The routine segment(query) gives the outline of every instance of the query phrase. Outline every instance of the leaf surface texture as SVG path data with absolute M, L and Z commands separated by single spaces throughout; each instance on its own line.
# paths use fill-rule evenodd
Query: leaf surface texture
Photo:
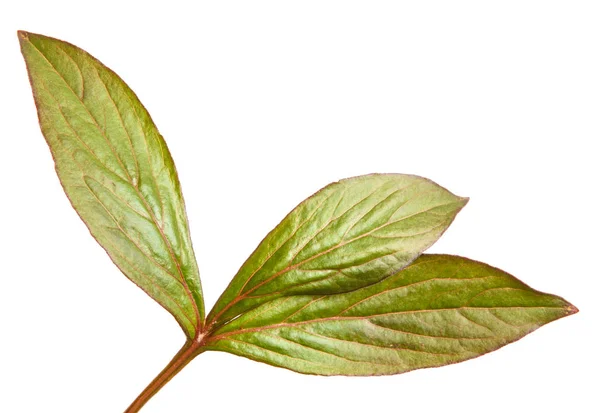
M 193 338 L 202 324 L 204 316 L 203 302 L 198 270 L 192 247 L 182 193 L 173 161 L 164 141 L 146 110 L 131 89 L 113 72 L 86 52 L 68 43 L 36 34 L 19 32 L 22 52 L 26 62 L 42 131 L 51 150 L 58 176 L 71 203 L 92 234 L 124 274 L 173 315 L 189 338 Z
M 534 290 L 512 276 L 488 265 L 457 256 L 439 255 L 423 255 L 405 269 L 378 283 L 355 291 L 334 295 L 311 295 L 283 297 L 264 304 L 246 313 L 214 332 L 207 345 L 208 349 L 224 351 L 303 373 L 326 375 L 380 375 L 400 373 L 421 368 L 441 366 L 466 360 L 494 350 L 518 339 L 547 323 L 578 311 L 562 298 Z
M 345 179 L 327 186 L 297 206 L 261 243 L 244 264 L 216 304 L 208 318 L 209 325 L 220 325 L 261 304 L 283 296 L 315 294 L 335 294 L 356 289 L 378 282 L 405 267 L 436 241 L 448 227 L 468 199 L 456 196 L 428 179 L 412 175 L 392 174 L 374 174 Z

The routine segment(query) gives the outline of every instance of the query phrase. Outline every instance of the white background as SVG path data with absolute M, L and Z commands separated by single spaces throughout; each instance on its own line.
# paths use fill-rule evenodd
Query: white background
M 472 200 L 432 251 L 464 255 L 503 268 L 539 290 L 559 294 L 579 307 L 580 313 L 551 324 L 494 353 L 461 364 L 388 377 L 362 378 L 304 376 L 223 353 L 203 353 L 149 403 L 143 413 L 239 411 L 249 412 L 508 412 L 598 412 L 599 218 L 600 9 L 595 1 L 410 2 L 252 1 L 135 3 L 124 1 L 27 1 L 4 2 L 0 11 L 0 177 L 1 181 L 0 412 L 121 412 L 182 346 L 184 338 L 173 318 L 122 275 L 92 238 L 69 204 L 54 173 L 51 157 L 40 131 L 15 30 L 22 29 L 64 39 L 86 49 L 120 74 L 135 90 L 165 136 L 180 173 L 208 309 L 264 235 L 297 203 L 332 180 L 372 172 L 397 172 L 423 175 Z

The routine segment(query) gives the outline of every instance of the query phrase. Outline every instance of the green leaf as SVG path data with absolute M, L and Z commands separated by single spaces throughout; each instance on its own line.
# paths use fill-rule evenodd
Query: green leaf
M 284 296 L 315 294 L 334 294 L 354 290 L 377 282 L 393 274 L 409 264 L 440 237 L 468 199 L 458 197 L 431 181 L 417 176 L 396 174 L 372 174 L 343 180 L 329 185 L 298 205 L 263 241 L 240 269 L 209 315 L 207 323 L 213 328 L 265 302 Z
M 534 290 L 505 272 L 482 263 L 459 257 L 444 255 L 423 255 L 405 269 L 378 283 L 355 291 L 336 295 L 290 296 L 271 301 L 243 315 L 215 331 L 205 344 L 207 349 L 225 351 L 259 361 L 303 373 L 326 375 L 379 375 L 400 373 L 421 368 L 441 366 L 466 360 L 494 350 L 518 339 L 549 322 L 577 312 L 576 308 L 561 298 Z
M 124 274 L 173 315 L 190 339 L 202 328 L 204 310 L 199 275 L 190 237 L 182 193 L 174 164 L 166 145 L 146 110 L 131 89 L 113 72 L 86 52 L 66 42 L 36 34 L 19 31 L 19 38 L 29 74 L 42 131 L 50 148 L 61 183 L 71 203 L 94 237 Z

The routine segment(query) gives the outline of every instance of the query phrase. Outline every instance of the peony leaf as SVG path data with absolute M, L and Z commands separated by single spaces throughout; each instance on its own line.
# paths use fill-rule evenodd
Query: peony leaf
M 183 348 L 124 412 L 136 413 L 170 380 L 194 358 L 207 350 L 224 351 L 302 373 L 325 375 L 385 375 L 460 362 L 494 350 L 520 338 L 547 323 L 579 311 L 560 297 L 536 291 L 499 269 L 461 257 L 445 255 L 420 255 L 442 235 L 469 199 L 459 197 L 427 179 L 412 175 L 376 174 L 350 178 L 328 185 L 298 205 L 260 244 L 240 269 L 205 321 L 203 297 L 180 185 L 173 160 L 161 135 L 135 94 L 116 74 L 86 52 L 66 42 L 31 33 L 18 32 L 42 129 L 54 159 L 58 177 L 71 203 L 92 234 L 123 273 L 173 315 L 188 337 Z
M 405 267 L 436 241 L 448 227 L 468 199 L 458 197 L 431 181 L 417 176 L 397 174 L 374 174 L 346 179 L 327 186 L 297 206 L 262 242 L 241 268 L 209 314 L 207 324 L 212 326 L 221 324 L 265 302 L 284 296 L 315 294 L 335 294 L 357 289 L 377 282 Z
M 264 304 L 246 313 L 214 332 L 206 342 L 206 349 L 224 351 L 302 373 L 325 375 L 381 375 L 401 373 L 420 368 L 441 366 L 470 359 L 497 349 L 520 338 L 549 322 L 577 312 L 576 308 L 561 298 L 534 290 L 512 276 L 488 265 L 457 256 L 439 255 L 423 255 L 405 269 L 376 284 L 344 294 L 283 297 Z
M 204 315 L 203 301 L 198 270 L 192 247 L 181 189 L 173 161 L 163 139 L 147 112 L 131 89 L 113 72 L 86 52 L 66 42 L 36 34 L 19 32 L 21 47 L 27 66 L 42 131 L 50 148 L 61 183 L 71 203 L 94 237 L 124 274 L 173 315 L 189 338 L 193 338 L 202 327 Z

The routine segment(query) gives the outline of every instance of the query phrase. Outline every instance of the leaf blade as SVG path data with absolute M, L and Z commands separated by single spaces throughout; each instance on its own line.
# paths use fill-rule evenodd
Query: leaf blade
M 26 63 L 42 131 L 50 148 L 61 184 L 71 203 L 94 237 L 124 274 L 173 315 L 189 338 L 193 338 L 202 326 L 204 307 L 198 270 L 192 247 L 181 189 L 173 161 L 163 139 L 146 110 L 133 92 L 117 75 L 88 53 L 66 42 L 36 34 L 18 32 L 21 48 Z
M 380 375 L 401 373 L 421 368 L 436 367 L 467 360 L 489 352 L 515 341 L 547 323 L 575 313 L 577 309 L 562 298 L 534 290 L 510 275 L 488 265 L 460 257 L 441 255 L 423 255 L 402 271 L 376 284 L 351 292 L 328 296 L 297 296 L 280 298 L 252 310 L 215 331 L 207 343 L 207 350 L 224 351 L 302 373 L 325 375 Z
M 328 185 L 298 205 L 261 243 L 240 269 L 209 315 L 207 321 L 211 325 L 222 324 L 260 304 L 280 296 L 318 293 L 329 294 L 347 291 L 377 282 L 408 264 L 440 237 L 469 199 L 456 196 L 429 180 L 417 176 L 397 174 L 373 174 L 347 179 Z

